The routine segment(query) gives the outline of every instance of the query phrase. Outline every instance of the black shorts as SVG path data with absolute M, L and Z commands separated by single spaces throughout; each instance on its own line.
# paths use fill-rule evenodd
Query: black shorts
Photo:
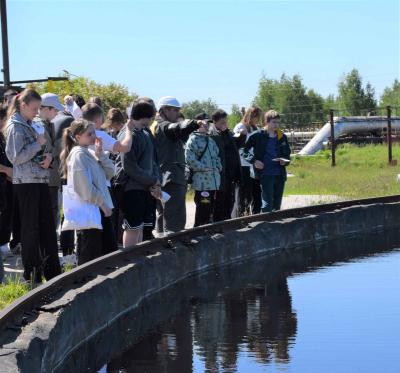
M 153 226 L 154 214 L 154 208 L 155 200 L 151 193 L 147 191 L 139 190 L 130 190 L 124 193 L 123 205 L 122 203 L 121 208 L 124 215 L 123 226 L 123 230 L 134 230 L 143 228 L 145 226 Z

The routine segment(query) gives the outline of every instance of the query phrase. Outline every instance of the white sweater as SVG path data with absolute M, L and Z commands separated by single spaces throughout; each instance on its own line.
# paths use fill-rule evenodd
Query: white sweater
M 67 183 L 79 196 L 83 200 L 87 202 L 101 207 L 103 204 L 109 208 L 113 208 L 113 204 L 107 185 L 107 180 L 110 180 L 114 175 L 114 165 L 107 155 L 103 152 L 99 160 L 96 159 L 93 152 L 86 147 L 78 146 L 72 147 L 72 150 L 67 159 L 67 165 L 68 169 L 67 174 Z

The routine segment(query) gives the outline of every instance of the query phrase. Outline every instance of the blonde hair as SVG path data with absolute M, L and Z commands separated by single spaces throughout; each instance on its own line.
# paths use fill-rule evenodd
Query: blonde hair
M 28 104 L 33 101 L 41 101 L 41 96 L 35 90 L 31 89 L 25 89 L 20 93 L 15 96 L 14 97 L 8 109 L 8 113 L 7 117 L 10 118 L 14 113 L 19 112 L 20 112 L 21 104 L 22 102 L 26 104 Z
M 110 130 L 117 130 L 121 129 L 116 127 L 119 125 L 124 126 L 125 118 L 123 114 L 120 110 L 115 108 L 111 108 L 107 113 L 105 122 L 102 126 L 103 129 Z
M 270 110 L 266 112 L 264 117 L 265 121 L 265 125 L 269 123 L 272 119 L 280 119 L 280 116 L 278 112 L 274 110 Z
M 77 145 L 76 138 L 75 140 L 76 135 L 80 135 L 84 133 L 91 127 L 93 127 L 92 123 L 84 119 L 80 119 L 78 120 L 74 120 L 68 128 L 65 128 L 62 137 L 62 141 L 63 149 L 60 155 L 61 164 L 60 165 L 60 170 L 64 178 L 67 178 L 67 159 L 73 147 Z
M 259 122 L 262 116 L 262 112 L 260 108 L 254 105 L 251 105 L 246 111 L 241 122 L 247 126 L 251 123 L 253 119 L 257 118 Z

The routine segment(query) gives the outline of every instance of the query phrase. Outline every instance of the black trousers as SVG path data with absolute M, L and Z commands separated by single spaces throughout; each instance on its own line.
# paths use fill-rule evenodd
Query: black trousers
M 216 192 L 215 204 L 214 208 L 213 221 L 216 222 L 231 219 L 235 198 L 235 193 L 236 183 L 231 180 L 226 180 L 224 184 L 224 189 Z
M 194 227 L 211 223 L 211 220 L 214 209 L 215 197 L 216 191 L 195 191 L 194 200 L 196 207 L 195 216 Z
M 77 230 L 77 255 L 78 265 L 80 265 L 102 256 L 103 248 L 103 231 L 98 229 L 88 229 L 84 230 Z
M 59 199 L 59 187 L 55 186 L 49 186 L 50 195 L 51 199 L 51 204 L 56 228 L 56 230 L 60 220 Z
M 252 192 L 251 213 L 253 214 L 257 214 L 261 212 L 262 199 L 261 196 L 262 192 L 261 191 L 261 187 L 260 180 L 252 178 L 251 177 L 252 187 Z
M 261 192 L 260 181 L 255 179 L 250 176 L 250 167 L 242 167 L 242 183 L 238 187 L 237 215 L 240 216 L 248 216 L 248 215 L 260 213 L 261 209 Z
M 118 246 L 115 232 L 114 227 L 112 216 L 108 217 L 105 217 L 102 211 L 100 209 L 101 215 L 101 221 L 103 229 L 102 232 L 102 247 L 101 256 L 105 255 L 117 250 Z
M 63 256 L 70 255 L 74 252 L 75 244 L 75 239 L 74 234 L 75 236 L 75 231 L 67 230 L 69 231 L 61 231 L 60 236 L 60 248 L 62 252 Z M 63 224 L 64 216 L 62 216 L 61 219 L 61 225 Z
M 238 217 L 250 215 L 250 211 L 252 199 L 252 184 L 250 174 L 250 167 L 242 167 L 242 183 L 238 187 L 237 213 Z
M 19 206 L 21 226 L 22 261 L 24 268 L 24 278 L 27 280 L 32 280 L 40 283 L 42 274 L 48 280 L 60 274 L 61 270 L 58 255 L 56 231 L 48 184 L 30 183 L 28 184 L 14 184 L 14 190 L 17 196 Z
M 114 228 L 112 217 L 105 217 L 101 210 L 101 221 L 103 230 L 97 229 L 93 229 L 77 230 L 77 249 L 78 265 L 82 264 L 117 250 L 118 246 L 117 245 Z
M 7 181 L 5 186 L 4 191 L 6 195 L 6 206 L 0 217 L 0 245 L 3 245 L 9 242 L 11 248 L 15 247 L 21 240 L 20 235 L 20 221 L 18 204 L 16 194 L 12 183 Z M 10 242 L 11 234 L 12 232 L 12 239 Z

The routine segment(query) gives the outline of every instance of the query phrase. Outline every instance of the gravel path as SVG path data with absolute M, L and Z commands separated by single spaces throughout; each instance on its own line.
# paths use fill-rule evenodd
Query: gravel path
M 283 198 L 282 205 L 282 209 L 285 209 L 301 207 L 334 202 L 340 200 L 339 196 L 331 195 L 291 195 Z M 194 222 L 195 206 L 194 202 L 187 202 L 187 216 L 186 229 L 193 227 Z
M 337 201 L 340 199 L 338 196 L 330 195 L 292 195 L 283 198 L 282 209 L 286 209 L 291 208 L 308 206 L 317 204 L 333 202 Z M 6 277 L 17 277 L 21 276 L 22 272 L 22 265 L 20 257 L 12 255 L 9 251 L 8 253 L 3 253 L 4 269 Z M 190 201 L 191 202 L 187 202 L 187 221 L 186 228 L 193 227 L 194 222 L 195 206 L 194 202 Z

